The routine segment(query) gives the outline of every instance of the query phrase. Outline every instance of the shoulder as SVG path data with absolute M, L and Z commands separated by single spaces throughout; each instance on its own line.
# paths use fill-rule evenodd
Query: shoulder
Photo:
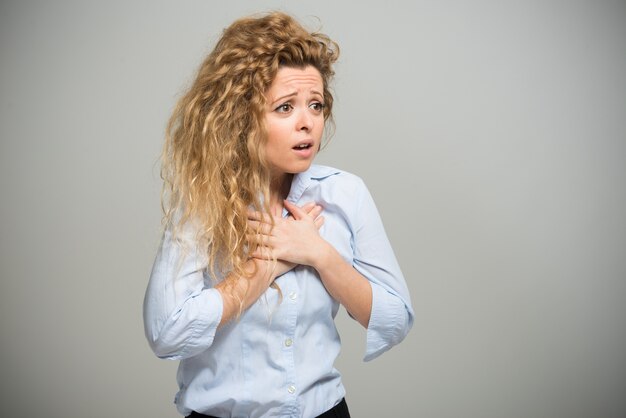
M 321 183 L 326 183 L 329 185 L 338 186 L 355 187 L 360 189 L 365 187 L 363 180 L 358 175 L 333 167 L 313 164 L 306 173 L 308 177 L 313 181 L 317 181 Z
M 320 201 L 334 204 L 346 211 L 350 211 L 350 207 L 356 210 L 362 206 L 362 202 L 369 196 L 369 192 L 364 182 L 358 175 L 333 167 L 317 165 L 313 165 L 307 172 L 307 181 L 311 191 L 318 194 Z

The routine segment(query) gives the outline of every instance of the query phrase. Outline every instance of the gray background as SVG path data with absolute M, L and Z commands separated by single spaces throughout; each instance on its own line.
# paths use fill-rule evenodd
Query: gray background
M 176 99 L 223 28 L 240 15 L 276 8 L 292 12 L 309 26 L 319 27 L 339 42 L 342 50 L 335 87 L 337 99 L 337 133 L 318 161 L 357 173 L 365 179 L 376 200 L 410 288 L 417 322 L 405 342 L 372 363 L 363 363 L 364 332 L 342 312 L 339 324 L 345 346 L 337 365 L 344 375 L 351 409 L 355 418 L 385 416 L 439 418 L 456 417 L 626 417 L 626 52 L 626 3 L 614 1 L 472 1 L 289 2 L 285 1 L 56 1 L 3 1 L 0 5 L 0 236 L 1 416 L 24 417 L 40 413 L 48 417 L 174 417 L 175 364 L 154 358 L 143 336 L 141 304 L 159 237 L 160 219 L 158 161 L 165 123 Z

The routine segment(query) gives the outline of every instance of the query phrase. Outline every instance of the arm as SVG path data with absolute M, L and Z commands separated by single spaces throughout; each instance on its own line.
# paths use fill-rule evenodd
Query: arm
M 350 315 L 354 318 L 364 327 L 368 327 L 372 306 L 372 289 L 368 280 L 343 259 L 334 247 L 322 238 L 316 229 L 311 228 L 311 219 L 300 208 L 288 201 L 285 201 L 285 206 L 292 214 L 295 219 L 301 221 L 304 227 L 300 235 L 305 237 L 307 249 L 293 249 L 304 253 L 300 264 L 309 265 L 316 269 L 329 294 L 346 308 Z
M 207 257 L 194 244 L 194 229 L 187 224 L 175 238 L 170 230 L 166 230 L 154 262 L 143 304 L 144 325 L 146 337 L 157 357 L 177 360 L 192 356 L 211 346 L 222 315 L 222 299 L 216 289 L 205 286 L 205 273 L 207 265 Z
M 266 253 L 260 252 L 253 254 L 261 259 L 267 259 L 273 254 L 276 258 L 315 268 L 328 292 L 333 298 L 343 305 L 350 314 L 362 325 L 367 329 L 372 307 L 372 291 L 370 283 L 367 279 L 344 260 L 334 247 L 320 236 L 314 217 L 309 215 L 295 204 L 285 200 L 283 205 L 293 215 L 286 219 L 278 219 L 273 229 L 269 228 L 269 220 L 258 213 L 251 223 L 256 229 L 261 224 L 262 231 L 266 234 L 263 242 L 266 246 Z M 323 217 L 319 217 L 316 222 L 323 222 Z
M 251 306 L 268 288 L 275 279 L 295 267 L 296 263 L 280 260 L 271 260 L 256 258 L 250 258 L 244 267 L 247 272 L 254 274 L 250 277 L 243 278 L 230 274 L 221 282 L 214 287 L 220 292 L 223 302 L 223 311 L 218 328 L 226 323 Z M 300 207 L 295 206 L 303 215 L 314 219 L 315 228 L 319 229 L 323 224 L 323 218 L 315 220 L 323 209 L 312 201 Z M 262 214 L 252 212 L 250 216 L 263 217 Z M 280 213 L 275 213 L 275 218 L 280 218 Z M 255 239 L 255 235 L 250 235 L 251 239 Z
M 403 340 L 412 326 L 414 319 L 414 314 L 407 285 L 388 238 L 374 201 L 365 184 L 359 180 L 359 196 L 353 229 L 353 267 L 368 279 L 372 287 L 372 309 L 367 331 L 367 337 L 365 361 L 372 360 Z
M 349 187 L 357 192 L 350 194 L 351 203 L 346 203 L 345 207 L 353 209 L 350 219 L 353 236 L 353 260 L 352 265 L 346 262 L 332 246 L 322 238 L 312 224 L 312 219 L 301 212 L 296 206 L 286 200 L 285 207 L 293 214 L 293 219 L 283 219 L 276 223 L 274 229 L 265 228 L 265 245 L 277 258 L 315 267 L 329 294 L 343 305 L 353 318 L 367 328 L 367 345 L 365 357 L 366 361 L 373 359 L 404 339 L 412 325 L 414 316 L 406 283 L 384 230 L 383 225 L 373 200 L 364 184 L 359 179 L 357 184 L 348 183 Z M 258 253 L 253 255 L 260 258 L 267 257 L 267 254 Z
M 250 278 L 245 278 L 230 274 L 222 281 L 215 286 L 222 298 L 223 304 L 222 313 L 218 328 L 237 316 L 241 312 L 249 308 L 268 288 L 275 279 L 286 272 L 292 269 L 295 265 L 278 259 L 275 265 L 270 260 L 251 259 L 246 262 L 245 268 L 247 272 L 254 273 Z
M 143 309 L 145 333 L 151 347 L 158 357 L 177 360 L 193 356 L 207 349 L 212 345 L 217 329 L 239 313 L 239 300 L 243 300 L 243 309 L 249 308 L 277 277 L 294 266 L 284 262 L 278 262 L 274 265 L 271 261 L 257 260 L 249 260 L 245 267 L 251 271 L 256 266 L 256 273 L 250 278 L 243 278 L 230 274 L 213 287 L 208 287 L 205 283 L 205 276 L 207 269 L 207 257 L 205 253 L 198 250 L 194 244 L 192 228 L 186 227 L 178 238 L 172 237 L 171 231 L 165 231 L 162 242 L 156 257 L 145 296 Z
M 214 280 L 205 280 L 208 263 L 206 252 L 198 249 L 195 243 L 195 229 L 189 224 L 184 226 L 178 237 L 173 237 L 171 231 L 165 231 L 163 238 L 154 263 L 144 300 L 143 310 L 145 334 L 152 349 L 158 357 L 177 360 L 193 356 L 212 346 L 217 329 L 235 318 L 240 311 L 248 308 L 266 291 L 275 278 L 292 269 L 295 264 L 279 260 L 278 261 L 250 259 L 243 268 L 250 272 L 254 271 L 253 276 L 244 278 L 229 274 L 222 278 L 217 278 L 217 283 L 214 287 L 210 286 Z M 318 215 L 321 209 L 313 204 L 306 204 L 302 208 L 307 214 Z

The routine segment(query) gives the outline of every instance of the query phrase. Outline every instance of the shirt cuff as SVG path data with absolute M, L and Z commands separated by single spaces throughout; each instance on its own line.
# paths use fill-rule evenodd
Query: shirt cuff
M 212 288 L 203 290 L 204 297 L 199 300 L 197 320 L 192 322 L 193 324 L 193 333 L 195 341 L 203 341 L 203 345 L 211 345 L 212 343 L 223 313 L 223 301 L 220 293 L 217 289 Z
M 159 338 L 159 345 L 155 351 L 160 358 L 175 360 L 180 360 L 194 356 L 206 350 L 212 345 L 223 311 L 223 301 L 217 289 L 205 289 L 185 302 L 182 309 L 168 321 Z
M 369 361 L 374 359 L 401 341 L 407 333 L 405 329 L 406 307 L 400 298 L 390 293 L 380 286 L 371 282 L 372 290 L 372 309 L 367 330 L 366 345 L 366 352 L 363 361 Z

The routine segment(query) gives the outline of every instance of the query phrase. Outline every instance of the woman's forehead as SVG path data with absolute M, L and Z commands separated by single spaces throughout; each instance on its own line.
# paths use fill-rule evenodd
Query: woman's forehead
M 320 73 L 314 66 L 308 66 L 303 68 L 285 67 L 281 67 L 278 71 L 268 91 L 268 96 L 272 97 L 290 90 L 296 92 L 310 90 L 318 90 L 317 92 L 321 94 L 323 89 L 323 81 Z

